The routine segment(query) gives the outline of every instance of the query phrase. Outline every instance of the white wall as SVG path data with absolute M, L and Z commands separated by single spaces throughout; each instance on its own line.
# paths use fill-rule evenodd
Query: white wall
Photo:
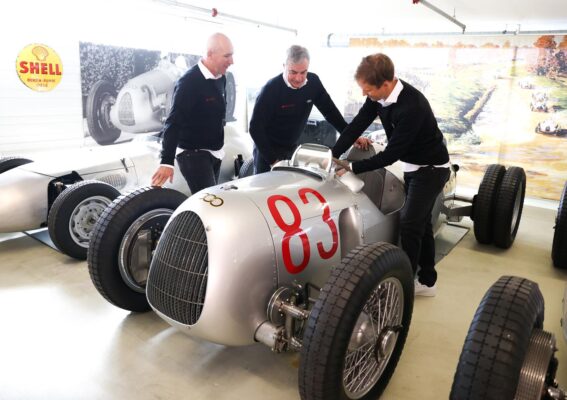
M 262 86 L 268 78 L 280 72 L 285 50 L 296 38 L 294 34 L 269 28 L 261 28 L 250 24 L 216 21 L 190 14 L 187 10 L 168 6 L 148 0 L 103 0 L 96 2 L 56 0 L 47 3 L 35 0 L 3 4 L 0 13 L 0 35 L 2 39 L 0 55 L 0 155 L 25 154 L 38 150 L 85 145 L 85 129 L 83 125 L 79 55 L 79 42 L 93 42 L 107 45 L 198 54 L 202 54 L 207 37 L 213 32 L 220 31 L 227 33 L 232 39 L 235 49 L 235 64 L 231 69 L 236 78 L 237 86 L 237 128 L 246 129 L 245 87 Z M 43 43 L 57 52 L 63 63 L 63 75 L 60 84 L 50 92 L 36 92 L 25 86 L 19 79 L 16 68 L 16 58 L 23 47 L 33 43 Z

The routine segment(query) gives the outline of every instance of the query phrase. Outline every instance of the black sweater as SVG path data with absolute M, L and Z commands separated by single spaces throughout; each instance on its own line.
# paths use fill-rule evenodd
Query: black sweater
M 323 86 L 318 76 L 313 73 L 307 73 L 307 84 L 299 89 L 292 89 L 287 86 L 281 74 L 268 81 L 257 98 L 250 123 L 250 133 L 257 147 L 264 158 L 270 163 L 274 162 L 295 149 L 314 104 L 329 123 L 340 132 L 348 125 Z
M 384 167 L 390 165 L 399 160 L 418 165 L 442 165 L 449 161 L 448 151 L 443 141 L 443 137 L 429 103 L 423 94 L 406 82 L 402 80 L 403 88 L 399 95 L 396 103 L 383 107 L 380 103 L 367 98 L 357 115 L 343 132 L 333 149 L 333 156 L 338 157 L 345 152 L 373 121 L 379 116 L 385 130 L 388 141 L 386 148 L 374 156 L 364 160 L 353 162 L 352 167 L 355 174 Z
M 219 90 L 219 83 L 224 89 L 226 81 L 224 76 L 219 80 L 205 79 L 197 64 L 191 68 L 177 81 L 174 91 L 173 104 L 163 129 L 163 139 L 161 158 L 161 163 L 173 165 L 176 149 L 178 147 L 189 150 L 198 149 L 219 150 L 223 147 L 226 104 L 223 94 L 224 90 Z

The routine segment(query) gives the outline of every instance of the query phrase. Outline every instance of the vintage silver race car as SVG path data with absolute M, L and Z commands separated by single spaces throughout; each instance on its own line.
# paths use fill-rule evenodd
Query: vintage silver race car
M 542 91 L 532 92 L 532 97 L 530 105 L 530 109 L 533 111 L 537 111 L 548 112 L 549 108 L 548 107 L 547 101 L 549 100 L 547 93 Z
M 106 206 L 122 193 L 150 183 L 151 177 L 158 165 L 161 146 L 159 135 L 143 135 L 130 142 L 103 147 L 95 147 L 49 152 L 36 155 L 37 159 L 33 162 L 29 159 L 18 157 L 8 157 L 0 160 L 0 233 L 30 230 L 48 226 L 51 239 L 61 251 L 74 258 L 85 259 L 92 227 Z M 228 125 L 225 129 L 225 157 L 222 163 L 220 180 L 224 182 L 236 178 L 243 161 L 251 159 L 251 140 L 247 137 Z M 167 185 L 187 196 L 191 193 L 181 173 L 176 167 L 173 183 Z
M 299 147 L 291 159 L 279 162 L 270 171 L 206 189 L 184 200 L 173 190 L 144 188 L 118 198 L 105 210 L 95 226 L 88 253 L 89 272 L 95 287 L 112 304 L 128 310 L 140 312 L 153 309 L 167 322 L 192 336 L 227 345 L 238 346 L 261 342 L 276 352 L 300 350 L 299 389 L 303 399 L 374 399 L 383 391 L 397 364 L 408 332 L 413 306 L 414 287 L 412 270 L 406 254 L 398 247 L 398 217 L 405 200 L 404 186 L 395 168 L 380 169 L 356 176 L 349 172 L 340 178 L 335 173 L 330 149 L 322 145 L 307 144 Z M 454 220 L 473 213 L 486 242 L 496 239 L 509 246 L 514 239 L 520 221 L 525 187 L 525 176 L 522 169 L 491 166 L 472 210 L 470 205 L 458 206 L 455 197 L 456 166 L 438 202 L 433 223 L 440 219 L 439 214 Z M 348 158 L 367 157 L 373 153 L 355 155 L 353 149 Z
M 567 399 L 567 392 L 559 387 L 555 379 L 558 363 L 555 354 L 557 350 L 555 336 L 543 330 L 544 314 L 544 299 L 537 283 L 520 277 L 512 276 L 503 276 L 488 289 L 476 312 L 465 340 L 455 375 L 450 395 L 451 400 L 469 399 L 473 400 L 498 399 L 563 400 Z M 565 289 L 563 311 L 563 333 L 567 341 L 566 314 L 567 288 Z
M 555 134 L 559 133 L 560 129 L 558 122 L 551 118 L 549 118 L 545 120 L 540 122 L 536 125 L 535 132 L 538 133 L 551 134 Z
M 103 79 L 96 82 L 89 91 L 86 103 L 86 116 L 89 133 L 98 144 L 107 145 L 115 142 L 120 137 L 121 132 L 140 133 L 155 132 L 161 130 L 171 108 L 175 83 L 188 69 L 186 63 L 172 63 L 164 58 L 156 68 L 130 79 L 118 92 L 111 82 Z M 226 120 L 230 122 L 235 120 L 234 115 L 236 91 L 234 76 L 229 71 L 226 75 L 226 95 L 227 105 Z

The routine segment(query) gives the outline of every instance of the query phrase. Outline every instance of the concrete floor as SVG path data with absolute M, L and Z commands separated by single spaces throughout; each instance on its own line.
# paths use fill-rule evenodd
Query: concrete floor
M 170 327 L 153 313 L 132 314 L 112 306 L 98 294 L 90 280 L 86 263 L 73 260 L 28 236 L 17 235 L 0 243 L 0 399 L 266 399 L 298 399 L 297 382 L 298 354 L 276 355 L 260 344 L 241 348 L 230 348 L 192 339 Z M 567 277 L 567 273 L 553 268 L 550 256 L 556 210 L 526 206 L 517 239 L 512 248 L 506 251 L 477 244 L 472 229 L 439 265 L 438 297 L 416 299 L 409 335 L 399 364 L 382 399 L 447 399 L 464 339 L 476 308 L 489 286 L 502 275 L 517 275 L 538 281 L 545 298 L 545 329 L 557 336 L 559 364 L 558 382 L 567 389 L 567 349 L 560 326 L 561 300 Z M 467 219 L 462 224 L 471 228 L 471 222 Z

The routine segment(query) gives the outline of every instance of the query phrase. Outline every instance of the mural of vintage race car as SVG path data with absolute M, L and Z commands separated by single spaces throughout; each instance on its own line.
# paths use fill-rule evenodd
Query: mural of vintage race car
M 47 226 L 53 243 L 65 254 L 78 259 L 85 259 L 92 227 L 106 206 L 122 193 L 150 183 L 151 177 L 158 165 L 161 146 L 159 135 L 141 135 L 130 142 L 117 144 L 112 146 L 83 148 L 37 154 L 35 160 L 18 157 L 7 157 L 0 160 L 0 233 L 32 230 Z M 251 159 L 251 145 L 248 135 L 244 136 L 228 125 L 225 129 L 225 157 L 222 162 L 220 180 L 225 181 L 234 179 L 245 160 Z M 177 166 L 173 182 L 168 186 L 186 195 L 190 194 L 189 189 Z
M 531 111 L 535 111 L 548 112 L 548 107 L 547 102 L 546 100 L 542 100 L 532 99 L 530 106 Z
M 170 111 L 175 83 L 188 69 L 184 62 L 173 63 L 165 59 L 160 62 L 156 68 L 132 78 L 118 92 L 110 80 L 102 79 L 93 84 L 88 94 L 86 105 L 86 116 L 89 133 L 96 142 L 101 145 L 107 145 L 115 142 L 120 137 L 121 132 L 138 133 L 156 132 L 161 129 Z M 234 77 L 229 71 L 226 76 L 226 99 L 227 103 L 226 120 L 230 122 L 235 120 L 234 115 L 236 88 Z
M 545 120 L 540 122 L 536 125 L 535 132 L 538 133 L 551 134 L 555 134 L 559 133 L 561 128 L 557 121 L 553 119 L 549 118 Z
M 520 277 L 512 276 L 503 276 L 488 289 L 481 301 L 469 329 L 457 367 L 450 395 L 450 400 L 465 399 L 477 400 L 486 399 L 567 399 L 567 391 L 559 387 L 555 379 L 557 371 L 558 361 L 554 354 L 557 350 L 555 336 L 551 333 L 543 330 L 544 314 L 544 299 L 537 283 Z M 563 301 L 563 333 L 567 341 L 567 307 L 567 287 Z
M 299 388 L 302 399 L 376 399 L 384 389 L 393 373 L 405 342 L 411 319 L 414 291 L 413 276 L 407 255 L 397 246 L 399 212 L 405 201 L 405 189 L 398 170 L 394 167 L 367 172 L 358 176 L 348 173 L 341 177 L 336 175 L 330 149 L 323 145 L 305 144 L 297 149 L 291 160 L 280 161 L 269 172 L 233 181 L 203 190 L 184 201 L 174 190 L 143 188 L 115 200 L 103 213 L 95 226 L 88 253 L 88 266 L 92 281 L 103 297 L 116 306 L 138 313 L 152 309 L 167 322 L 190 335 L 225 345 L 238 346 L 261 342 L 276 352 L 300 351 Z M 435 207 L 433 225 L 445 218 L 456 220 L 472 213 L 482 242 L 510 246 L 515 237 L 521 217 L 525 186 L 525 175 L 522 168 L 491 165 L 472 205 L 457 204 L 466 200 L 455 195 L 457 166 L 453 166 L 450 179 Z M 350 151 L 348 159 L 365 158 L 381 149 L 375 143 L 371 153 Z
M 541 91 L 537 91 L 532 93 L 530 107 L 531 111 L 535 111 L 548 112 L 549 110 L 547 102 L 549 98 L 546 92 Z

